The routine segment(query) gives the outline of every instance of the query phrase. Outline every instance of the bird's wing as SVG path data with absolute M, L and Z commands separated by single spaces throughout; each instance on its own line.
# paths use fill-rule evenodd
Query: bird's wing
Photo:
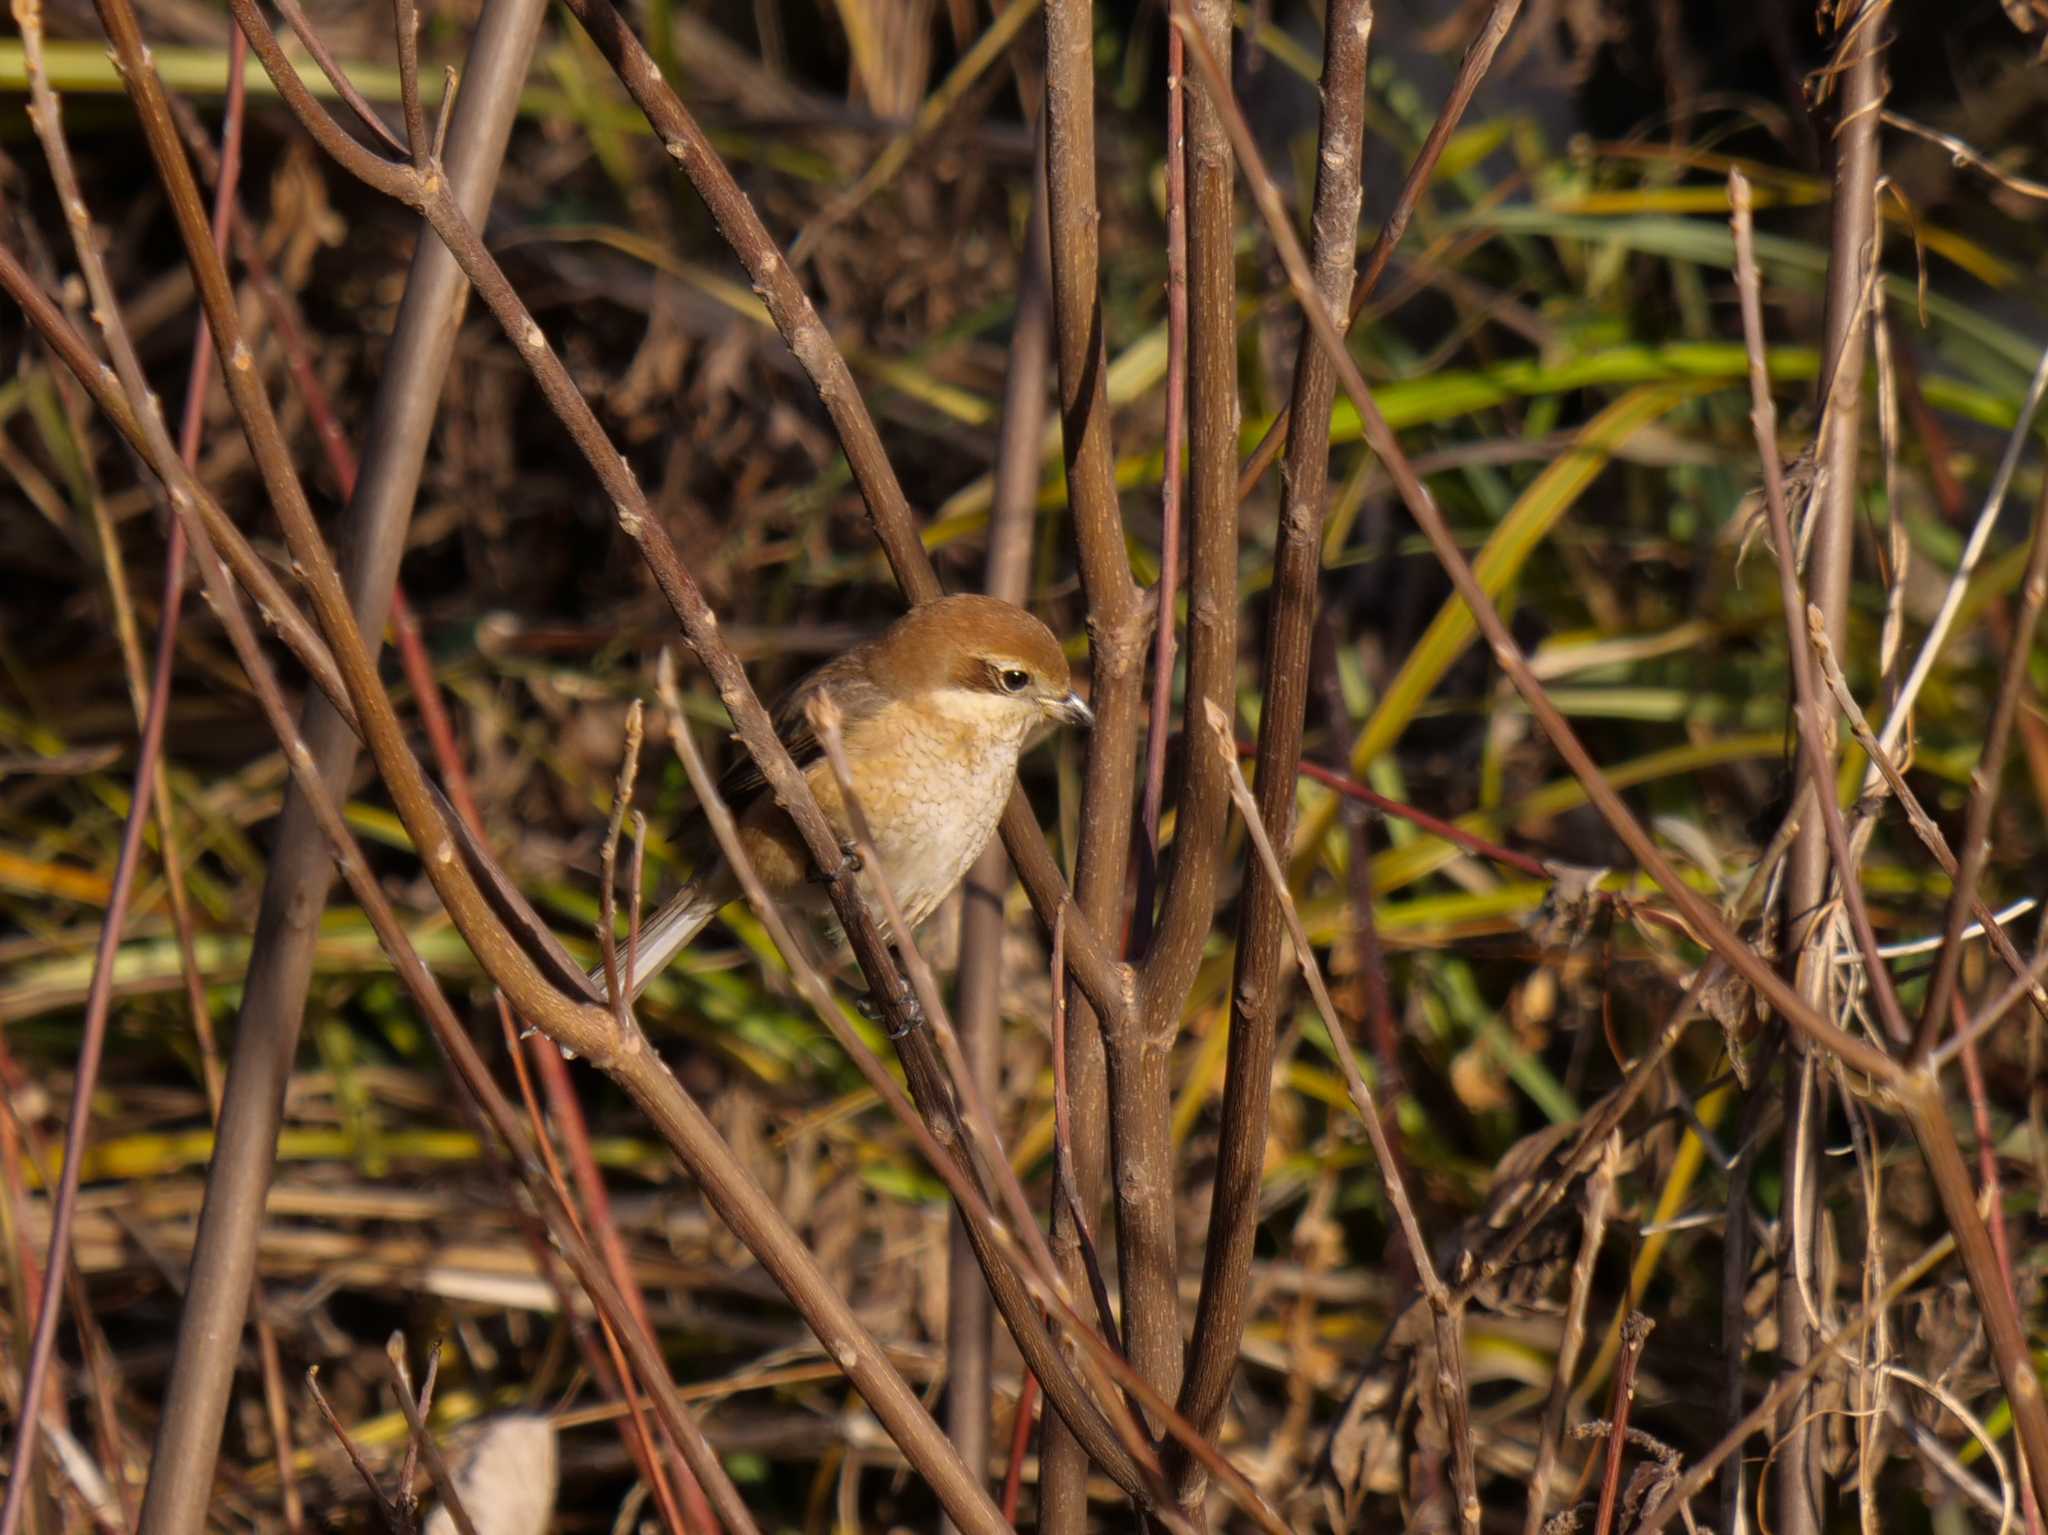
M 867 647 L 864 643 L 814 670 L 783 695 L 771 713 L 777 735 L 801 771 L 823 755 L 807 714 L 808 703 L 821 692 L 829 690 L 849 725 L 878 713 L 888 700 L 885 691 L 870 678 Z M 722 774 L 718 792 L 736 815 L 766 788 L 766 780 L 750 753 L 741 748 Z

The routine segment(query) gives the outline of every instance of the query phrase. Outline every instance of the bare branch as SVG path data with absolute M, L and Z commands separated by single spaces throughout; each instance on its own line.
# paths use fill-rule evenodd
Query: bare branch
M 1273 1054 L 1285 991 L 1283 901 L 1260 863 L 1252 866 L 1240 900 L 1232 1009 L 1215 1178 L 1200 1290 L 1181 1406 L 1196 1423 L 1213 1429 L 1224 1408 L 1242 1337 L 1266 1143 Z M 1322 550 L 1322 527 L 1328 481 L 1329 423 L 1337 376 L 1315 335 L 1305 326 L 1296 362 L 1290 409 L 1303 428 L 1289 438 L 1279 520 L 1279 544 L 1267 625 L 1256 778 L 1261 822 L 1275 846 L 1292 845 Z M 1365 87 L 1372 0 L 1333 0 L 1326 17 L 1321 123 L 1310 257 L 1318 299 L 1333 317 L 1345 310 L 1350 294 L 1362 182 Z

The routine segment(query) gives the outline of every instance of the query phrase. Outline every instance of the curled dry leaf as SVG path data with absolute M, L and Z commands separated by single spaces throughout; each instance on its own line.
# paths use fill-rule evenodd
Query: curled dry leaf
M 488 1421 L 479 1432 L 469 1456 L 455 1476 L 459 1495 L 478 1535 L 541 1535 L 550 1527 L 554 1511 L 557 1475 L 555 1432 L 546 1417 L 514 1413 Z M 436 1507 L 425 1524 L 425 1535 L 455 1535 L 456 1523 L 445 1507 Z

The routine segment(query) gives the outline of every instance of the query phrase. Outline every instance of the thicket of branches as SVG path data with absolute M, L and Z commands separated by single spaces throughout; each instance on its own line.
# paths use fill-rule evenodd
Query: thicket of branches
M 1956 23 L 1992 52 L 1946 101 L 1888 98 L 1900 26 L 1885 0 L 1836 7 L 1730 23 L 1783 88 L 1719 91 L 1723 47 L 1683 17 L 1493 0 L 1443 24 L 1440 90 L 1379 63 L 1373 3 L 1097 13 L 1083 0 L 935 9 L 873 0 L 731 18 L 589 0 L 334 17 L 229 0 L 233 25 L 95 0 L 97 25 L 20 0 L 0 279 L 20 318 L 1 395 L 11 612 L 0 623 L 0 1075 L 9 1475 L 0 1531 L 416 1522 L 480 1419 L 513 1407 L 555 1415 L 565 1527 L 1125 1527 L 1752 1530 L 2042 1524 L 2047 951 L 2034 936 L 2048 761 L 2036 636 L 2048 582 L 2040 434 L 2038 99 L 2025 4 Z M 970 587 L 1031 604 L 1070 642 L 1098 724 L 1034 762 L 958 911 L 905 942 L 775 736 L 761 696 L 893 609 Z M 729 728 L 803 832 L 859 971 L 822 976 L 759 896 L 635 1007 L 583 972 L 624 963 L 687 806 L 717 807 L 695 734 Z M 1665 108 L 1621 140 L 1549 141 L 1538 98 L 1630 67 L 1655 74 Z

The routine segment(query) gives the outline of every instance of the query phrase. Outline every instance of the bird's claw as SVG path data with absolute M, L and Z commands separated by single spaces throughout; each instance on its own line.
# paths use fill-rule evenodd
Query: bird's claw
M 841 860 L 835 869 L 828 871 L 814 871 L 808 877 L 812 883 L 830 885 L 859 873 L 864 867 L 864 862 L 855 843 L 851 841 L 841 842 Z
M 892 1041 L 902 1039 L 924 1027 L 927 1021 L 923 1008 L 913 993 L 906 989 L 895 996 L 890 1003 L 884 1003 L 871 992 L 862 994 L 854 999 L 855 1008 L 869 1021 L 883 1023 L 885 1033 Z M 892 1013 L 901 1024 L 887 1021 Z

